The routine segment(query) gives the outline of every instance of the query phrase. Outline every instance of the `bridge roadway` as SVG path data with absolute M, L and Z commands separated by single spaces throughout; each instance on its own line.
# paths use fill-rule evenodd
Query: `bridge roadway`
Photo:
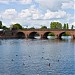
M 27 38 L 34 39 L 35 35 L 39 35 L 40 37 L 40 39 L 47 39 L 47 37 L 49 33 L 53 33 L 57 39 L 61 39 L 62 34 L 67 33 L 65 32 L 69 33 L 69 35 L 73 37 L 74 40 L 75 38 L 75 29 L 29 29 L 25 30 L 11 30 L 5 31 L 1 34 L 0 35 L 1 38 L 24 38 L 29 39 Z

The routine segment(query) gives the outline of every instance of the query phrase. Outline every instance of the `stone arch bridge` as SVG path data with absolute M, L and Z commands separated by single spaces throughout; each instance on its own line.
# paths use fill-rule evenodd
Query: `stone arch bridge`
M 29 38 L 34 39 L 35 34 L 40 36 L 40 39 L 47 39 L 47 37 L 49 33 L 53 33 L 57 39 L 61 39 L 62 34 L 68 32 L 66 33 L 70 33 L 68 34 L 73 37 L 74 40 L 75 38 L 75 29 L 59 29 L 61 30 L 57 29 L 29 29 L 25 30 L 16 30 L 6 31 L 1 34 L 0 33 L 0 37 L 7 38 L 24 38 L 28 39 Z

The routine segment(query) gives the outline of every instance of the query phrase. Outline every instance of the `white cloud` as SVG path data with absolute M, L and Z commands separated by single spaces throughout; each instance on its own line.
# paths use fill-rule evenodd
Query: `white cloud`
M 21 25 L 23 22 L 24 27 L 26 25 L 29 27 L 33 27 L 34 26 L 36 28 L 40 28 L 42 24 L 43 25 L 46 25 L 44 26 L 50 27 L 50 22 L 52 21 L 48 20 L 44 21 L 46 20 L 27 20 L 25 21 L 21 21 Z M 24 24 L 25 24 L 25 25 L 24 26 Z
M 0 19 L 2 16 L 0 12 L 0 14 Z
M 40 15 L 38 12 L 37 14 L 33 14 L 32 17 L 32 19 L 42 19 L 43 15 Z
M 75 26 L 75 22 L 72 23 L 70 24 Z
M 43 16 L 43 14 L 37 9 L 33 7 L 34 8 L 29 9 L 31 14 L 32 14 L 32 19 L 41 19 Z
M 31 14 L 29 10 L 30 9 L 24 9 L 26 10 L 22 10 L 18 15 L 18 17 L 22 18 L 26 18 L 30 16 L 31 16 Z
M 13 2 L 17 2 L 18 4 L 18 2 L 22 4 L 28 4 L 32 3 L 32 0 L 0 0 L 0 3 L 9 4 L 7 3 Z
M 69 24 L 70 29 L 71 28 L 73 24 L 75 30 L 75 22 L 73 22 Z
M 72 17 L 71 14 L 66 13 L 66 12 L 61 10 L 57 11 L 46 10 L 46 12 L 42 13 L 39 9 L 34 7 L 34 6 L 29 7 L 31 8 L 21 10 L 21 12 L 16 11 L 18 10 L 12 9 L 7 9 L 3 12 L 0 13 L 0 19 L 1 17 L 5 20 L 9 20 L 7 24 L 9 23 L 10 26 L 12 23 L 20 23 L 22 25 L 29 25 L 31 28 L 31 26 L 40 27 L 40 25 L 46 25 L 48 28 L 50 26 L 50 22 L 53 21 L 57 21 L 62 23 L 65 22 L 63 23 L 67 22 L 71 22 L 69 21 L 74 18 L 70 18 Z
M 14 9 L 6 9 L 2 14 L 2 18 L 7 19 L 15 18 L 15 17 L 17 13 L 18 12 Z
M 18 15 L 18 17 L 27 19 L 31 18 L 29 19 L 41 19 L 43 17 L 42 12 L 41 14 L 39 10 L 34 8 L 35 7 L 31 7 L 28 9 L 21 10 L 21 11 Z
M 0 0 L 0 3 L 8 4 L 10 2 L 16 2 L 16 0 Z
M 65 9 L 74 9 L 74 2 L 71 1 L 69 2 L 62 3 L 62 7 L 60 8 Z
M 47 10 L 47 12 L 45 14 L 44 19 L 48 19 L 57 18 L 63 18 L 68 14 L 64 11 L 61 11 L 53 12 L 49 10 Z
M 18 12 L 14 9 L 7 9 L 3 12 L 0 14 L 0 18 L 1 17 L 4 19 L 10 19 L 14 18 L 15 19 L 20 19 L 18 18 L 23 19 L 29 19 L 27 20 L 33 19 L 37 19 L 35 20 L 40 19 L 38 20 L 42 19 L 40 20 L 46 20 L 51 19 L 49 20 L 54 19 L 67 19 L 65 20 L 69 21 L 71 17 L 71 15 L 66 13 L 65 11 L 61 11 L 61 10 L 53 12 L 54 11 L 47 10 L 46 14 L 45 12 L 44 14 L 37 9 L 33 7 L 32 9 L 32 7 L 28 9 L 24 9 L 20 11 L 22 12 Z
M 31 4 L 32 2 L 32 0 L 21 0 L 19 1 L 23 4 Z
M 49 19 L 62 19 L 62 18 L 67 20 L 71 18 L 71 14 L 67 14 L 66 12 L 61 10 L 53 12 L 54 11 L 46 10 L 46 13 L 41 13 L 43 12 L 39 11 L 40 10 L 34 7 L 29 7 L 31 8 L 21 10 L 21 12 L 18 12 L 14 9 L 7 9 L 3 12 L 0 14 L 1 17 L 7 19 L 12 19 L 12 18 L 16 19 L 20 18 L 21 19 L 42 19 L 40 20 L 46 19 L 44 20 Z
M 46 10 L 48 11 L 44 14 L 42 13 L 37 9 L 33 7 L 30 7 L 32 8 L 21 10 L 20 14 L 19 12 L 18 15 L 19 18 L 32 19 L 43 19 L 41 20 L 46 19 L 56 19 L 54 18 L 58 19 L 61 18 L 59 19 L 63 18 L 67 18 L 66 19 L 70 17 L 68 16 L 72 16 L 68 14 L 64 11 L 58 10 L 60 11 L 53 12 L 49 10 Z
M 69 1 L 71 0 L 34 0 L 38 3 L 44 8 L 51 9 L 49 10 L 55 11 L 61 9 L 62 3 L 65 2 L 69 2 L 67 3 L 72 2 L 74 2 L 74 0 Z
M 44 8 L 46 8 L 52 10 L 58 10 L 59 9 L 61 4 L 60 5 L 60 0 L 59 0 L 59 4 L 57 0 L 34 0 L 37 2 Z
M 6 0 L 2 1 L 4 0 L 0 0 L 0 3 L 8 4 L 8 1 Z

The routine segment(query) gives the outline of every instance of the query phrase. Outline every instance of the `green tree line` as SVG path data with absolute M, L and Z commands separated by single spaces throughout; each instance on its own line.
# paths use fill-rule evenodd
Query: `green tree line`
M 20 30 L 24 29 L 22 30 L 27 29 L 37 29 L 35 27 L 27 28 L 22 27 L 22 25 L 18 23 L 14 24 L 13 24 L 9 27 L 4 26 L 2 23 L 2 21 L 0 21 L 0 29 L 7 30 L 12 29 L 10 30 L 15 30 L 22 29 Z M 68 23 L 64 23 L 64 25 L 63 25 L 59 22 L 51 22 L 50 24 L 50 28 L 49 27 L 48 29 L 68 29 L 70 28 Z M 48 26 L 42 25 L 41 26 L 39 29 L 47 29 L 47 28 L 47 27 Z M 74 25 L 73 26 L 72 24 L 71 29 L 74 29 Z

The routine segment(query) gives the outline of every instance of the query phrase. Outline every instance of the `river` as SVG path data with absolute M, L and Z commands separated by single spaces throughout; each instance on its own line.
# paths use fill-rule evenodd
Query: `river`
M 17 39 L 0 39 L 0 75 L 75 75 L 75 43 L 73 39 L 72 41 L 69 37 L 69 39 L 61 40 L 56 40 L 52 39 L 46 40 L 41 40 L 37 39 L 33 40 Z

